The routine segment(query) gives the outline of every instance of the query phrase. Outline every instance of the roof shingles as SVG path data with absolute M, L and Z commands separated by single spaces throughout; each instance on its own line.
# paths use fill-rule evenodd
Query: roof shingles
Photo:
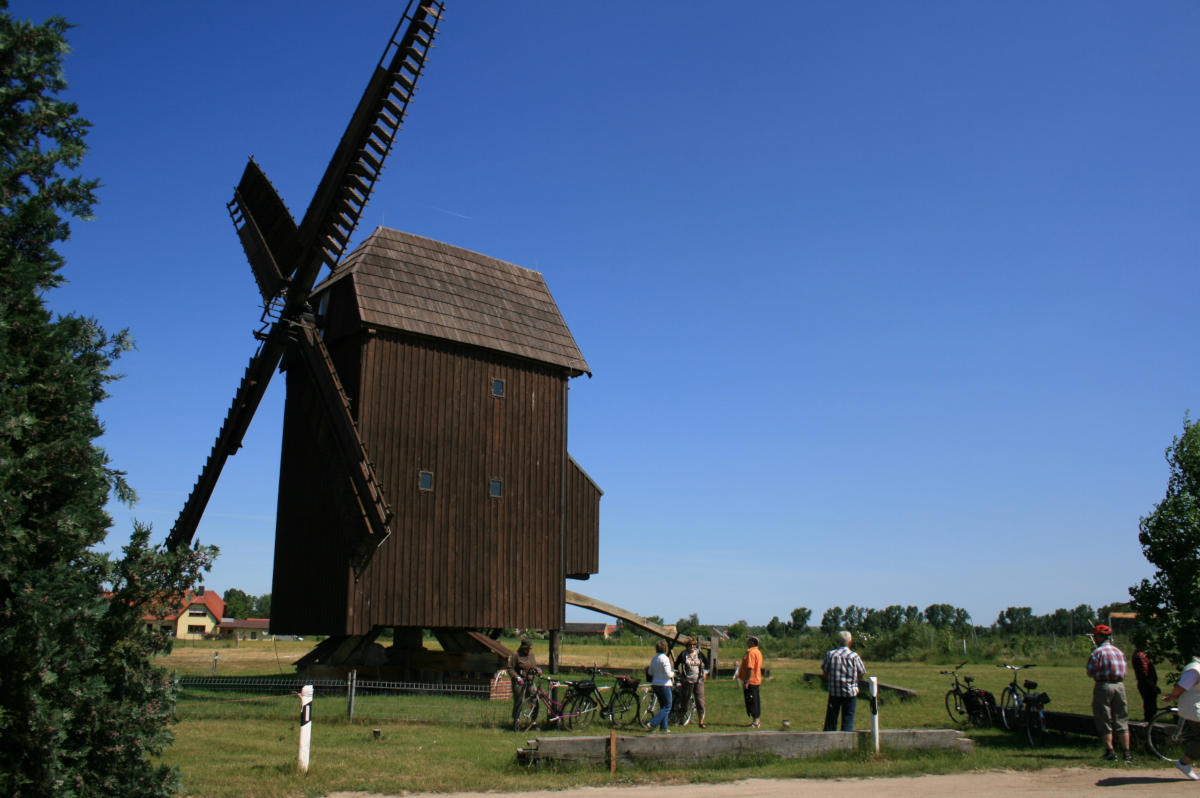
M 321 291 L 333 283 L 352 276 L 362 323 L 478 346 L 590 374 L 590 370 L 540 273 L 474 252 L 380 226 L 315 291 Z

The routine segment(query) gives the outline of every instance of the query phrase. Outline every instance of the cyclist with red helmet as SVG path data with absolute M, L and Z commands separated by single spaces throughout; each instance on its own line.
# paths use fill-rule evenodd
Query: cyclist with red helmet
M 1105 752 L 1102 757 L 1105 761 L 1117 761 L 1113 744 L 1115 736 L 1123 751 L 1124 761 L 1128 763 L 1132 762 L 1128 726 L 1128 709 L 1124 681 L 1127 671 L 1127 665 L 1123 652 L 1111 643 L 1112 630 L 1107 624 L 1097 624 L 1094 629 L 1092 639 L 1096 645 L 1087 662 L 1086 672 L 1095 682 L 1092 705 L 1094 718 L 1098 733 L 1105 746 Z

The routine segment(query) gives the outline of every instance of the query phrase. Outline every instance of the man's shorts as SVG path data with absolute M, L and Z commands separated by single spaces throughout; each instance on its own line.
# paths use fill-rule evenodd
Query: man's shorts
M 1104 735 L 1128 732 L 1128 708 L 1124 683 L 1097 682 L 1094 688 L 1092 706 L 1095 723 L 1098 733 Z

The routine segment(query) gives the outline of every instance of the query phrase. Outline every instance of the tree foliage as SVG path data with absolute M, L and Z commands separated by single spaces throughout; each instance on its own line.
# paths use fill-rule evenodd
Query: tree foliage
M 812 611 L 806 607 L 799 607 L 793 609 L 790 614 L 790 630 L 793 632 L 804 632 L 812 615 Z
M 150 529 L 137 525 L 119 559 L 95 551 L 112 523 L 104 509 L 109 496 L 132 502 L 133 492 L 94 441 L 103 432 L 94 408 L 106 395 L 112 362 L 131 346 L 127 333 L 108 335 L 91 319 L 74 316 L 53 317 L 42 300 L 45 293 L 61 283 L 62 258 L 53 247 L 70 236 L 69 219 L 89 216 L 97 183 L 78 176 L 88 124 L 73 105 L 56 97 L 65 87 L 62 71 L 68 25 L 58 17 L 39 25 L 13 20 L 0 0 L 0 741 L 0 794 L 7 796 L 162 796 L 175 791 L 176 774 L 154 761 L 170 741 L 167 724 L 173 712 L 173 692 L 165 674 L 151 660 L 169 648 L 170 640 L 146 630 L 142 615 L 160 612 L 164 600 L 194 584 L 216 550 L 194 548 L 170 554 L 149 544 Z
M 693 613 L 685 618 L 680 618 L 676 623 L 676 630 L 679 635 L 693 636 L 698 637 L 703 635 L 704 631 L 700 624 L 697 613 Z
M 819 627 L 820 631 L 826 635 L 832 635 L 842 628 L 843 620 L 843 612 L 841 606 L 834 606 L 826 609 L 823 615 Z
M 225 604 L 225 616 L 237 619 L 246 619 L 252 617 L 255 605 L 255 597 L 237 588 L 231 588 L 226 590 L 222 597 Z
M 1140 520 L 1139 537 L 1144 557 L 1158 569 L 1153 576 L 1130 588 L 1133 609 L 1144 623 L 1152 657 L 1181 666 L 1193 656 L 1200 655 L 1200 421 L 1194 423 L 1185 415 L 1183 433 L 1175 437 L 1165 453 L 1170 472 L 1165 496 L 1152 512 Z

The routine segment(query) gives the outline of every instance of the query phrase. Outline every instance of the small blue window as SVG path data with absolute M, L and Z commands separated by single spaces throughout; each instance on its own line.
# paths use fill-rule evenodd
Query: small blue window
M 498 479 L 492 479 L 489 484 L 489 496 L 495 498 L 500 498 L 502 495 L 502 481 Z
M 433 490 L 433 473 L 428 471 L 421 471 L 419 474 L 419 490 L 428 492 Z
M 505 393 L 505 382 L 501 379 L 493 379 L 492 384 L 492 397 L 503 398 Z

